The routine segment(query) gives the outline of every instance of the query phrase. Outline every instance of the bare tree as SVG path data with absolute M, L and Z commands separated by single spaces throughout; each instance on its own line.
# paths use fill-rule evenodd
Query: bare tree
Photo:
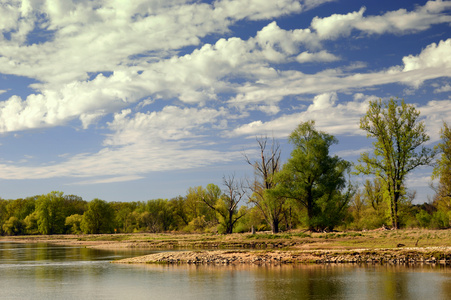
M 254 181 L 248 184 L 252 194 L 250 198 L 250 202 L 256 205 L 262 213 L 266 221 L 271 227 L 273 233 L 279 233 L 279 225 L 283 217 L 283 212 L 285 204 L 285 198 L 280 196 L 270 194 L 267 192 L 276 186 L 275 175 L 280 169 L 280 162 L 281 152 L 279 143 L 273 139 L 268 150 L 268 139 L 265 135 L 265 137 L 256 138 L 260 153 L 260 159 L 253 161 L 246 155 L 244 155 L 247 163 L 254 167 Z
M 245 188 L 242 181 L 237 181 L 233 175 L 227 177 L 223 176 L 223 182 L 225 189 L 221 197 L 216 189 L 209 190 L 207 185 L 207 192 L 202 195 L 202 200 L 206 205 L 219 214 L 220 218 L 220 223 L 224 226 L 226 235 L 232 233 L 237 221 L 245 215 L 238 211 L 238 205 L 246 195 Z

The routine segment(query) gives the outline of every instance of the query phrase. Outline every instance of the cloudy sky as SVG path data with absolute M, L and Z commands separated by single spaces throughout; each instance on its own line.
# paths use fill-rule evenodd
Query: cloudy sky
M 336 136 L 340 140 L 332 152 L 352 162 L 372 145 L 358 125 L 370 100 L 397 97 L 415 105 L 420 111 L 431 139 L 429 147 L 437 143 L 442 122 L 451 122 L 451 1 L 434 1 L 258 0 L 219 0 L 215 1 L 165 0 L 104 1 L 100 0 L 9 0 L 0 3 L 0 198 L 11 199 L 46 193 L 55 190 L 89 199 L 100 198 L 109 201 L 136 201 L 184 195 L 189 187 L 221 182 L 224 175 L 251 176 L 253 172 L 243 159 L 243 152 L 253 156 L 256 149 L 255 136 L 272 135 L 281 141 L 284 160 L 292 150 L 285 137 L 301 122 L 315 120 L 318 128 Z M 408 187 L 418 191 L 418 203 L 433 193 L 429 188 L 431 168 L 420 168 L 409 177 Z

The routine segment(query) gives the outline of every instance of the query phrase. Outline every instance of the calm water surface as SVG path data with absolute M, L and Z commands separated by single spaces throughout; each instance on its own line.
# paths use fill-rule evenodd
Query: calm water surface
M 451 268 L 426 266 L 422 267 L 366 266 L 338 265 L 313 265 L 268 267 L 248 266 L 185 266 L 147 265 L 121 265 L 108 263 L 112 260 L 151 253 L 151 251 L 108 251 L 74 247 L 53 246 L 44 244 L 17 244 L 0 242 L 0 299 L 200 299 L 362 299 L 451 299 Z

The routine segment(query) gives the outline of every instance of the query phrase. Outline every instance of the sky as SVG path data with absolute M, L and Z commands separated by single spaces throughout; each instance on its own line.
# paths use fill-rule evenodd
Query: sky
M 1 0 L 0 5 L 0 198 L 15 199 L 57 191 L 77 195 L 88 201 L 98 198 L 108 201 L 141 201 L 185 195 L 188 188 L 213 183 L 222 187 L 223 177 L 252 178 L 253 171 L 244 158 L 258 159 L 256 137 L 273 137 L 280 142 L 284 162 L 293 148 L 287 141 L 288 136 L 302 121 L 315 120 L 316 128 L 335 136 L 340 142 L 332 147 L 331 154 L 356 163 L 361 152 L 370 151 L 372 142 L 359 127 L 359 121 L 366 111 L 370 100 L 397 98 L 417 107 L 431 139 L 426 146 L 432 147 L 438 143 L 443 122 L 451 123 L 451 1 L 438 1 L 262 0 L 219 0 L 215 1 L 165 0 L 102 1 L 98 0 Z M 421 167 L 411 173 L 406 181 L 407 188 L 417 191 L 416 203 L 423 203 L 432 197 L 430 167 Z M 360 183 L 366 177 L 356 176 L 352 180 Z

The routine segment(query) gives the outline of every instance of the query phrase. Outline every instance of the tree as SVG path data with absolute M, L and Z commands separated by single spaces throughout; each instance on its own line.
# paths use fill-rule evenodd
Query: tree
M 111 233 L 114 228 L 114 211 L 111 205 L 107 202 L 96 198 L 89 202 L 87 211 L 83 214 L 83 218 L 81 224 L 81 228 L 84 233 L 90 233 L 94 234 L 101 233 Z
M 360 119 L 360 128 L 367 132 L 367 137 L 375 139 L 373 146 L 374 150 L 372 156 L 367 152 L 362 154 L 359 160 L 360 164 L 356 166 L 357 172 L 367 175 L 372 175 L 382 180 L 386 189 L 390 205 L 390 212 L 393 229 L 399 228 L 398 204 L 405 191 L 404 187 L 406 175 L 420 165 L 428 165 L 434 157 L 434 151 L 422 145 L 430 139 L 426 132 L 424 122 L 419 121 L 420 112 L 416 110 L 414 106 L 406 104 L 402 99 L 400 103 L 391 98 L 388 102 L 383 103 L 382 100 L 370 101 L 368 110 L 365 116 Z
M 289 136 L 289 142 L 293 144 L 294 148 L 289 159 L 277 176 L 279 183 L 270 193 L 276 196 L 282 196 L 296 201 L 302 205 L 307 209 L 307 221 L 309 230 L 314 231 L 322 230 L 326 229 L 331 230 L 344 219 L 344 214 L 353 192 L 352 187 L 344 192 L 346 185 L 346 181 L 345 174 L 350 170 L 350 163 L 336 156 L 329 156 L 329 150 L 330 146 L 338 142 L 332 135 L 319 131 L 314 128 L 314 120 L 300 124 Z
M 436 190 L 436 194 L 434 198 L 434 204 L 437 208 L 439 210 L 449 215 L 449 218 L 451 218 L 451 129 L 445 122 L 441 131 L 441 137 L 442 141 L 437 145 L 437 149 L 440 153 L 440 156 L 435 165 L 432 178 L 435 179 L 439 179 L 438 186 Z
M 156 199 L 147 201 L 145 211 L 141 214 L 141 218 L 142 222 L 146 225 L 146 229 L 152 232 L 158 232 L 165 231 L 169 230 L 173 223 L 174 217 L 174 212 L 171 210 L 167 200 L 163 199 Z
M 209 184 L 205 193 L 200 196 L 202 200 L 211 210 L 216 212 L 219 216 L 219 222 L 226 234 L 232 233 L 237 221 L 244 216 L 244 212 L 238 210 L 238 205 L 245 196 L 245 192 L 243 184 L 241 181 L 237 182 L 234 176 L 227 177 L 223 177 L 223 183 L 226 188 L 223 195 L 218 187 L 213 184 Z
M 170 199 L 168 205 L 169 203 L 170 209 L 173 211 L 174 215 L 174 221 L 177 227 L 177 229 L 183 228 L 183 227 L 188 225 L 190 220 L 189 219 L 185 206 L 186 198 L 181 196 L 177 196 L 177 197 Z
M 65 208 L 64 205 L 63 193 L 54 191 L 46 195 L 40 195 L 36 201 L 36 206 L 38 230 L 41 234 L 59 234 L 64 232 L 65 220 L 66 217 L 64 213 Z
M 81 233 L 81 225 L 83 218 L 83 216 L 78 214 L 74 214 L 69 216 L 67 216 L 65 221 L 65 225 L 69 227 L 69 232 L 73 234 L 77 234 Z
M 24 228 L 23 224 L 17 217 L 13 216 L 9 218 L 9 220 L 4 223 L 2 227 L 3 227 L 3 231 L 8 235 L 18 235 L 22 233 Z
M 270 147 L 268 150 L 267 147 L 268 137 L 262 137 L 257 139 L 257 143 L 259 148 L 260 154 L 259 160 L 251 161 L 249 157 L 245 155 L 245 159 L 249 165 L 253 166 L 255 178 L 253 182 L 249 185 L 252 195 L 249 200 L 252 203 L 261 211 L 266 221 L 271 227 L 273 233 L 279 233 L 279 225 L 282 219 L 285 202 L 286 198 L 282 196 L 268 193 L 269 190 L 275 188 L 276 184 L 275 175 L 280 169 L 280 160 L 281 154 L 280 145 L 273 139 Z
M 25 218 L 23 222 L 24 222 L 25 228 L 25 232 L 28 234 L 35 234 L 39 233 L 38 226 L 38 215 L 36 211 L 34 211 L 26 217 Z

